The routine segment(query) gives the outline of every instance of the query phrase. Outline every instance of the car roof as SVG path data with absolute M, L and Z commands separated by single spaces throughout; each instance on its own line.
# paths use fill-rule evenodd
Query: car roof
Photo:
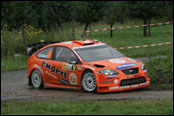
M 94 45 L 103 43 L 103 42 L 96 40 L 76 40 L 74 41 L 69 41 L 57 43 L 47 45 L 47 47 L 56 46 L 64 46 L 72 49 L 75 48 L 82 47 L 80 46 Z

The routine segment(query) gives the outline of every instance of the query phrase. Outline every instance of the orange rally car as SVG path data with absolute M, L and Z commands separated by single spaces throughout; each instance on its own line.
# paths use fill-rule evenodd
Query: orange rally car
M 139 61 L 126 57 L 117 50 L 102 42 L 95 40 L 79 40 L 79 41 L 55 42 L 45 42 L 28 45 L 27 50 L 28 65 L 28 69 L 27 76 L 29 85 L 39 89 L 45 87 L 69 88 L 74 89 L 82 89 L 88 92 L 96 92 L 100 93 L 105 92 L 114 92 L 142 88 L 150 85 L 150 80 L 147 76 L 147 71 L 144 64 L 140 61 Z

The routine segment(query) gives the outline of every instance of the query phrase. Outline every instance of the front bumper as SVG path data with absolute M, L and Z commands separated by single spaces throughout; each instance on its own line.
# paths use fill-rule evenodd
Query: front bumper
M 100 93 L 113 92 L 126 91 L 130 90 L 143 88 L 149 86 L 150 84 L 150 79 L 147 77 L 145 77 L 145 82 L 137 84 L 128 85 L 122 86 L 120 86 L 120 83 L 119 83 L 115 85 L 116 84 L 112 84 L 108 85 L 110 84 L 106 85 L 99 85 L 97 88 L 97 92 Z

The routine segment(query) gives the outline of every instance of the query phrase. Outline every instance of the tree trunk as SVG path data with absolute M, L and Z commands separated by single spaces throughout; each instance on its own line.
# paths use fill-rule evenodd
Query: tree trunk
M 57 27 L 60 28 L 61 27 L 61 23 L 58 19 L 57 21 Z
M 88 21 L 85 25 L 85 29 L 83 30 L 87 31 L 87 29 L 90 23 Z M 84 31 L 83 36 L 86 37 L 86 32 L 85 33 Z
M 91 22 L 89 26 L 90 29 L 88 30 L 91 30 Z M 91 31 L 90 33 L 90 38 L 91 36 Z
M 113 36 L 112 32 L 114 31 L 110 30 L 110 38 L 111 40 Z M 114 24 L 110 24 L 110 28 L 112 29 L 113 25 Z
M 150 29 L 150 18 L 148 21 L 149 26 L 148 28 L 149 38 L 151 36 Z
M 147 37 L 147 26 L 144 26 L 144 37 Z M 147 19 L 144 19 L 144 25 L 147 25 Z

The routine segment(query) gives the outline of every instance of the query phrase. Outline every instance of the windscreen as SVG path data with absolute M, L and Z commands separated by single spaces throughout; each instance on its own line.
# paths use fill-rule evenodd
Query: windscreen
M 124 55 L 120 53 L 120 52 L 113 48 L 107 45 L 103 44 L 101 45 L 96 45 L 88 47 L 87 46 L 76 48 L 74 49 L 84 61 L 89 62 L 103 60 L 115 58 L 119 58 L 124 57 Z

